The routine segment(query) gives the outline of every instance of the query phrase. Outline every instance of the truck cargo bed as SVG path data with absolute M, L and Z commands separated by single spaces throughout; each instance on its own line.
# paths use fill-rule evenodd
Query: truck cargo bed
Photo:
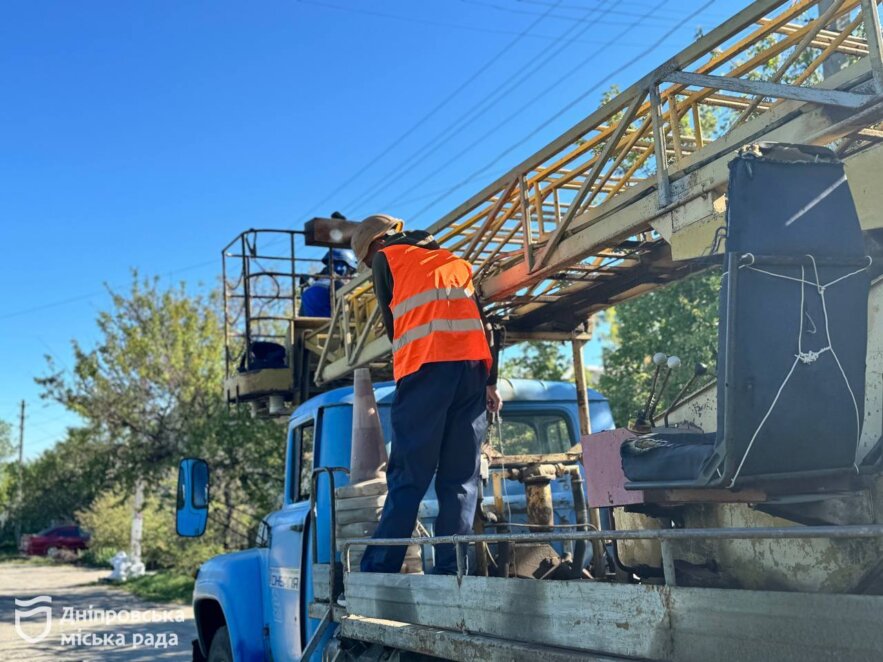
M 537 658 L 541 649 L 543 658 L 596 659 L 630 658 L 677 661 L 738 660 L 770 660 L 804 662 L 835 659 L 879 660 L 883 645 L 883 597 L 879 596 L 671 587 L 586 581 L 557 582 L 507 578 L 352 573 L 345 574 L 346 610 L 336 610 L 342 636 L 456 660 Z

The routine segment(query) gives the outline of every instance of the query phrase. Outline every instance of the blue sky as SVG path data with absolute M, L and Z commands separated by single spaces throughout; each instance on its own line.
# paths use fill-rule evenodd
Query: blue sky
M 263 2 L 119 1 L 46 2 L 7 0 L 0 5 L 0 215 L 5 243 L 0 269 L 0 349 L 4 377 L 0 383 L 0 418 L 17 422 L 17 401 L 27 399 L 26 456 L 31 457 L 51 446 L 76 419 L 41 399 L 33 378 L 44 371 L 43 354 L 54 354 L 62 367 L 70 363 L 69 339 L 93 343 L 95 313 L 108 304 L 102 283 L 126 287 L 130 268 L 206 288 L 218 279 L 220 247 L 247 227 L 299 227 L 308 216 L 338 209 L 352 218 L 381 210 L 405 218 L 413 228 L 425 226 L 590 112 L 611 82 L 625 86 L 691 42 L 697 27 L 710 29 L 746 3 L 723 0 L 635 0 L 626 4 L 609 0 L 268 0 Z M 649 50 L 628 67 L 620 65 Z M 586 357 L 597 362 L 597 346 Z

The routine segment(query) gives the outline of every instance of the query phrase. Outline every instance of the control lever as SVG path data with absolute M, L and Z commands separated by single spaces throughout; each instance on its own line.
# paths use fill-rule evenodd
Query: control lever
M 668 357 L 664 352 L 658 352 L 652 356 L 652 361 L 655 366 L 654 374 L 652 378 L 647 401 L 643 409 L 638 411 L 635 423 L 635 431 L 649 431 L 649 413 L 653 400 L 660 372 Z
M 668 384 L 673 370 L 681 366 L 681 360 L 676 356 L 669 356 L 666 362 L 665 371 L 661 385 L 657 392 L 654 394 L 647 416 L 652 428 L 654 422 L 654 413 Z
M 681 403 L 685 396 L 690 390 L 698 379 L 708 373 L 707 366 L 701 362 L 697 362 L 694 367 L 694 373 L 685 385 L 681 389 L 663 414 L 665 427 L 669 426 L 668 418 L 671 411 Z

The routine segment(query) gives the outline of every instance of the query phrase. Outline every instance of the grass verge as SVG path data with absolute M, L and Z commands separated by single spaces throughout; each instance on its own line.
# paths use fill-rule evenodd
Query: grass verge
M 172 602 L 187 603 L 191 602 L 194 583 L 194 577 L 170 571 L 161 571 L 114 585 L 146 600 L 161 602 Z
M 33 565 L 53 565 L 57 563 L 54 560 L 44 556 L 27 556 L 14 552 L 1 551 L 0 554 L 0 563 L 21 563 Z

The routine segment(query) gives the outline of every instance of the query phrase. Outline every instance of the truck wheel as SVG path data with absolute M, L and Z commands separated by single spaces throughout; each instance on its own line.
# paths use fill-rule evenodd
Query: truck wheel
M 228 628 L 222 625 L 215 633 L 212 639 L 208 656 L 208 662 L 232 662 L 234 661 Z

